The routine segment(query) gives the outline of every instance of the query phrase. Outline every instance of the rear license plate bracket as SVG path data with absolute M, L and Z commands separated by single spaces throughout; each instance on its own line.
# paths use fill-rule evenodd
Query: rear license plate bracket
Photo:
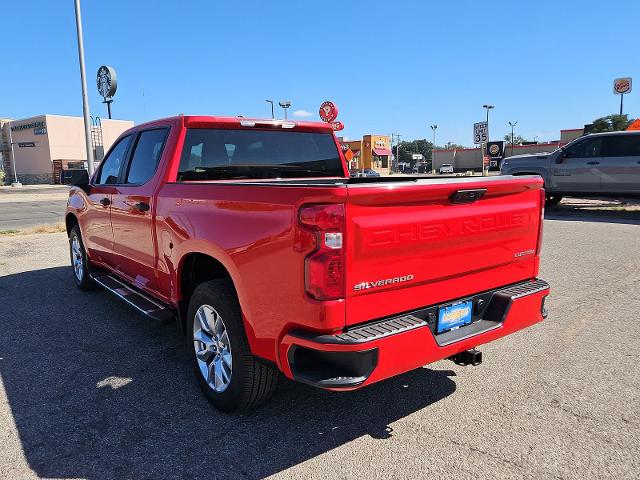
M 473 301 L 469 300 L 467 301 L 463 301 L 441 307 L 438 308 L 438 313 L 437 334 L 443 333 L 472 323 L 473 315 Z

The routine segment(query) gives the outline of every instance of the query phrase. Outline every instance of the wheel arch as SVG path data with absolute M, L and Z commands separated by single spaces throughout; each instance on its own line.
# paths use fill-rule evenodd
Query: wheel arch
M 241 305 L 240 295 L 238 289 L 238 283 L 228 266 L 223 261 L 208 253 L 200 251 L 191 251 L 183 255 L 179 261 L 176 273 L 178 300 L 178 306 L 180 314 L 180 327 L 185 334 L 187 322 L 186 320 L 188 307 L 191 296 L 198 285 L 207 281 L 219 279 L 228 281 L 229 284 L 239 304 Z M 245 328 L 250 344 L 252 343 L 253 332 L 245 318 L 244 311 L 241 306 Z

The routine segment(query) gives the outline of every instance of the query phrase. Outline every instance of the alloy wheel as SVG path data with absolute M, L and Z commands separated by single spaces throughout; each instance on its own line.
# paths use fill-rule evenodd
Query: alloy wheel
M 200 371 L 209 387 L 218 393 L 224 392 L 228 387 L 231 381 L 232 369 L 232 352 L 227 330 L 221 315 L 211 305 L 200 305 L 195 315 L 193 323 L 193 338 L 195 354 Z

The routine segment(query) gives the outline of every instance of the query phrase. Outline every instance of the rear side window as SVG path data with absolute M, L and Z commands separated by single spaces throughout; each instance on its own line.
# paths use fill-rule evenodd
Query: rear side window
M 138 138 L 126 178 L 126 183 L 131 184 L 144 184 L 152 178 L 155 172 L 162 153 L 168 129 L 155 129 L 141 132 Z
M 616 135 L 605 137 L 603 147 L 603 156 L 608 157 L 614 157 L 635 156 L 640 157 L 640 135 Z
M 128 135 L 120 140 L 111 150 L 107 156 L 103 161 L 100 168 L 100 172 L 97 180 L 97 184 L 117 184 L 120 171 L 125 159 L 131 140 L 131 135 Z
M 329 177 L 344 177 L 342 163 L 332 134 L 273 130 L 193 129 L 188 129 L 185 139 L 177 181 L 209 180 Z

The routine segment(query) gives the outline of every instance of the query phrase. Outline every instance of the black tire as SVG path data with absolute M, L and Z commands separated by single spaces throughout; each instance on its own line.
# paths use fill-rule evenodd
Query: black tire
M 250 350 L 243 323 L 240 307 L 235 294 L 227 281 L 221 280 L 213 280 L 201 284 L 196 288 L 189 302 L 186 330 L 187 340 L 196 379 L 208 401 L 218 410 L 228 413 L 251 409 L 268 400 L 276 389 L 278 373 L 274 368 L 262 363 L 253 356 Z M 202 308 L 207 309 L 209 306 L 223 319 L 223 326 L 226 330 L 232 364 L 227 385 L 223 391 L 216 391 L 216 386 L 208 383 L 202 368 L 206 369 L 207 361 L 197 358 L 196 347 L 202 352 L 205 344 L 194 339 L 197 330 L 202 328 L 197 314 Z M 212 365 L 213 359 L 207 363 Z
M 547 208 L 551 208 L 559 204 L 563 197 L 560 195 L 551 194 L 547 194 L 546 196 L 545 207 Z
M 73 276 L 76 285 L 79 289 L 85 291 L 95 289 L 95 284 L 91 278 L 89 272 L 89 263 L 87 254 L 81 236 L 79 226 L 75 224 L 72 228 L 69 234 L 69 240 L 70 258 Z M 81 268 L 81 272 L 79 272 L 74 264 L 75 259 L 79 262 Z M 79 258 L 74 251 L 74 245 L 79 246 Z M 77 244 L 74 243 L 77 239 Z

